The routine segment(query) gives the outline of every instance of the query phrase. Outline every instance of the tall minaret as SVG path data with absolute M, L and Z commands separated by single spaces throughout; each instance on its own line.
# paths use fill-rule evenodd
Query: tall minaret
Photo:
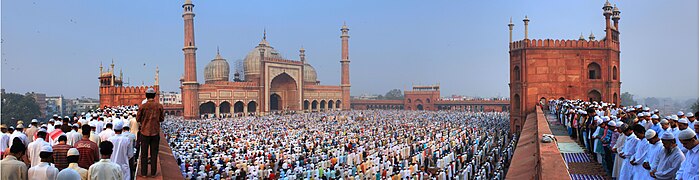
M 605 16 L 606 22 L 606 32 L 605 39 L 607 45 L 607 42 L 611 42 L 611 28 L 610 23 L 611 17 L 613 13 L 613 8 L 611 4 L 606 0 L 606 1 L 603 8 L 602 8 L 604 13 L 602 14 Z
M 349 61 L 348 42 L 349 37 L 348 32 L 349 30 L 344 21 L 342 28 L 340 29 L 342 33 L 340 37 L 342 42 L 341 61 L 341 78 L 342 100 L 342 110 L 350 110 L 350 86 L 351 88 L 349 73 L 349 67 L 350 59 Z
M 192 10 L 194 6 L 190 0 L 186 0 L 182 7 L 184 11 L 182 15 L 184 22 L 184 44 L 183 51 L 185 59 L 184 80 L 181 88 L 184 113 L 184 118 L 189 119 L 193 119 L 198 117 L 197 99 L 198 87 L 196 72 L 196 49 L 194 38 L 194 24 L 193 19 L 195 15 Z
M 524 26 L 524 39 L 528 39 L 528 25 L 530 20 L 529 20 L 527 16 L 525 16 L 524 20 L 523 18 Z
M 508 25 L 509 29 L 509 43 L 512 43 L 512 35 L 513 27 L 514 25 L 512 21 L 512 17 L 511 16 L 510 21 Z
M 155 81 L 154 85 L 157 86 L 159 86 L 159 67 L 157 66 L 156 68 Z

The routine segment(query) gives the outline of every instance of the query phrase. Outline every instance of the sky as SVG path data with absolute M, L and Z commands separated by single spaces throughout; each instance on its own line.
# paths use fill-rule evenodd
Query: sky
M 207 63 L 215 57 L 217 47 L 232 66 L 256 46 L 262 37 L 263 28 L 267 31 L 267 39 L 285 58 L 298 60 L 298 49 L 303 46 L 306 50 L 306 58 L 316 69 L 322 85 L 338 85 L 340 81 L 340 27 L 345 21 L 351 30 L 349 43 L 352 95 L 371 94 L 383 94 L 389 90 L 409 88 L 413 85 L 440 84 L 442 96 L 454 94 L 485 97 L 508 97 L 508 20 L 512 17 L 515 25 L 514 40 L 523 39 L 523 18 L 526 14 L 530 18 L 529 39 L 577 39 L 582 34 L 587 37 L 592 31 L 598 39 L 604 36 L 605 19 L 601 12 L 604 1 L 425 1 L 416 0 L 394 1 L 350 0 L 327 1 L 321 0 L 295 1 L 236 1 L 194 0 L 198 82 L 203 83 L 203 70 Z M 98 97 L 98 77 L 100 63 L 107 69 L 113 59 L 117 71 L 123 70 L 124 78 L 132 85 L 153 85 L 156 65 L 160 70 L 160 86 L 163 91 L 179 91 L 179 80 L 184 71 L 182 1 L 165 0 L 143 1 L 75 1 L 25 0 L 19 1 L 1 1 L 1 19 L 2 56 L 0 86 L 10 92 L 38 92 L 69 97 Z M 641 96 L 698 98 L 698 1 L 643 1 L 610 1 L 620 7 L 621 71 L 622 91 Z

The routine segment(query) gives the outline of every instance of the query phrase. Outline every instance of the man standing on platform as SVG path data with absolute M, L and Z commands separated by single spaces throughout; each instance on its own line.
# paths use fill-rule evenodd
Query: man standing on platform
M 139 131 L 141 135 L 140 139 L 140 156 L 141 176 L 146 176 L 148 171 L 148 164 L 151 164 L 151 176 L 155 178 L 157 166 L 157 157 L 159 149 L 160 133 L 160 122 L 164 121 L 164 113 L 162 105 L 154 100 L 156 93 L 151 87 L 146 92 L 147 102 L 140 107 L 137 114 L 137 120 L 140 124 L 140 129 Z M 150 151 L 150 163 L 149 160 L 149 149 Z

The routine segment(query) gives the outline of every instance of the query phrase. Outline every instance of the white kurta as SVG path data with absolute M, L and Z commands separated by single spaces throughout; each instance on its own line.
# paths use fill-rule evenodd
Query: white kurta
M 666 149 L 662 150 L 663 152 L 659 154 L 655 160 L 658 163 L 654 163 L 657 165 L 655 171 L 656 169 L 655 175 L 657 179 L 675 179 L 676 173 L 679 169 L 681 164 L 685 159 L 685 157 L 678 147 L 674 147 L 670 153 L 666 153 Z
M 625 158 L 622 163 L 624 163 L 623 164 L 620 171 L 620 175 L 618 179 L 632 179 L 634 168 L 629 162 L 632 157 L 635 153 L 636 149 L 636 145 L 639 140 L 634 134 L 629 134 L 631 135 L 627 136 L 625 144 L 623 149 L 622 154 Z
M 132 144 L 132 140 L 124 134 L 118 134 L 112 137 L 108 140 L 114 144 L 113 152 L 110 158 L 110 160 L 120 166 L 123 173 L 124 180 L 129 180 L 130 178 L 129 160 L 134 154 L 134 149 Z
M 679 178 L 683 180 L 697 180 L 699 175 L 698 169 L 699 169 L 698 163 L 699 159 L 698 152 L 698 145 L 695 146 L 695 147 L 689 150 L 685 153 L 685 159 L 681 165 L 681 166 L 678 173 L 677 174 L 677 178 Z
M 617 155 L 615 155 L 615 159 L 613 168 L 612 177 L 619 177 L 620 171 L 624 161 L 625 160 Z M 620 135 L 617 140 L 617 141 L 613 147 L 614 148 L 616 148 L 618 154 L 619 153 L 623 151 L 627 136 L 623 135 L 625 134 L 620 134 Z
M 48 142 L 44 141 L 44 139 L 42 138 L 37 138 L 36 140 L 28 145 L 27 151 L 27 155 L 31 163 L 31 167 L 36 166 L 41 163 L 41 157 L 40 159 L 39 154 L 41 151 L 41 147 L 46 146 L 50 146 Z
M 110 159 L 99 159 L 101 160 L 90 166 L 88 170 L 89 179 L 95 179 L 93 180 L 102 179 L 123 179 L 124 176 L 120 166 L 116 164 L 111 162 Z
M 79 133 L 74 130 L 72 130 L 66 134 L 67 138 L 67 144 L 73 146 L 78 141 L 82 139 L 82 134 Z
M 31 180 L 53 180 L 57 179 L 57 174 L 58 176 L 59 170 L 52 164 L 50 164 L 46 162 L 42 162 L 28 169 L 28 179 Z
M 647 148 L 649 144 L 647 139 L 644 138 L 639 140 L 636 144 L 636 150 L 631 161 L 633 160 L 637 165 L 632 166 L 634 170 L 633 169 L 633 173 L 631 177 L 635 179 L 640 179 L 640 177 L 645 177 L 644 174 L 648 174 L 650 172 L 643 168 L 642 164 L 646 157 L 648 150 Z
M 649 169 L 654 169 L 655 165 L 653 164 L 652 164 L 658 153 L 663 153 L 662 151 L 664 147 L 663 146 L 662 142 L 660 140 L 656 142 L 657 143 L 647 145 L 646 150 L 647 151 L 645 159 L 643 161 L 641 160 L 639 161 L 640 163 L 647 162 L 651 168 Z M 640 176 L 634 176 L 638 179 L 645 179 L 654 180 L 652 179 L 654 178 L 649 175 L 650 170 L 643 169 L 644 174 L 638 175 Z

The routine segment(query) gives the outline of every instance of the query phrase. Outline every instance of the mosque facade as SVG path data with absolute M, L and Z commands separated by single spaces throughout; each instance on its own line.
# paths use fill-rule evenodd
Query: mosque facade
M 203 115 L 213 115 L 217 116 L 239 113 L 246 115 L 253 113 L 262 114 L 275 111 L 291 111 L 300 112 L 346 110 L 350 108 L 349 56 L 348 49 L 349 29 L 344 23 L 341 29 L 341 85 L 321 85 L 314 68 L 305 59 L 305 49 L 301 48 L 299 52 L 299 60 L 286 59 L 267 41 L 265 33 L 260 42 L 244 57 L 244 74 L 235 73 L 232 81 L 229 77 L 230 71 L 229 63 L 218 52 L 204 69 L 204 83 L 200 84 L 197 80 L 196 53 L 197 49 L 194 36 L 194 4 L 188 0 L 183 5 L 184 33 L 184 75 L 180 80 L 182 95 L 182 115 L 187 119 L 199 118 Z
M 619 9 L 606 2 L 603 8 L 603 14 L 605 18 L 605 36 L 598 41 L 592 32 L 587 40 L 583 35 L 577 40 L 528 39 L 528 24 L 530 20 L 526 16 L 524 20 L 524 39 L 519 41 L 512 41 L 512 34 L 513 26 L 512 20 L 508 25 L 510 32 L 509 50 L 510 58 L 510 109 L 511 132 L 516 132 L 520 130 L 527 114 L 534 112 L 536 107 L 551 99 L 579 99 L 591 101 L 601 101 L 619 104 L 620 96 L 620 47 L 618 22 L 620 18 L 620 13 Z

